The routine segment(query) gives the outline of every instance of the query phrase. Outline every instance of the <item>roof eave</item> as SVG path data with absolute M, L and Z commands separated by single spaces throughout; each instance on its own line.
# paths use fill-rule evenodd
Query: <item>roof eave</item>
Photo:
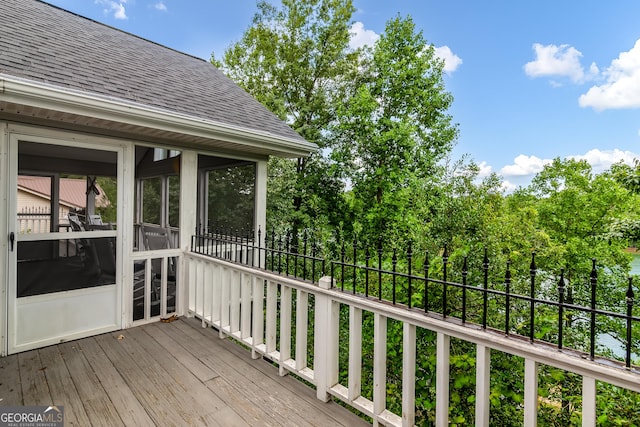
M 258 147 L 274 154 L 287 154 L 291 157 L 305 157 L 318 150 L 317 145 L 304 140 L 289 138 L 251 129 L 243 128 L 123 100 L 75 90 L 19 78 L 0 73 L 0 100 L 28 106 L 95 118 L 189 135 L 214 140 L 229 142 L 237 145 L 240 152 L 243 147 L 251 148 Z

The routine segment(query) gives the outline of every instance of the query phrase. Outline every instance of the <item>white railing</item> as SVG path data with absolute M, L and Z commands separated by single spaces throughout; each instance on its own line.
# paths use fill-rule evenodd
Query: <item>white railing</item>
M 450 339 L 455 338 L 476 344 L 476 360 L 475 426 L 489 426 L 491 362 L 491 349 L 524 358 L 524 426 L 536 426 L 539 400 L 538 391 L 539 368 L 543 364 L 582 376 L 582 426 L 594 426 L 596 422 L 596 382 L 600 381 L 640 393 L 640 373 L 612 364 L 608 365 L 585 359 L 578 354 L 559 352 L 548 346 L 534 344 L 470 325 L 465 325 L 331 289 L 331 278 L 321 278 L 319 286 L 260 270 L 192 253 L 185 253 L 185 262 L 188 291 L 188 313 L 201 319 L 203 326 L 211 325 L 218 329 L 221 337 L 231 336 L 250 347 L 255 358 L 263 356 L 278 364 L 281 376 L 291 372 L 316 386 L 318 398 L 325 401 L 334 396 L 371 418 L 374 425 L 411 426 L 415 424 L 416 332 L 418 328 L 436 332 L 436 391 L 435 426 L 449 426 L 449 407 Z M 387 409 L 387 320 L 402 322 L 402 413 L 394 413 Z M 362 320 L 365 313 L 374 317 L 373 384 L 372 400 L 362 396 Z M 339 342 L 341 305 L 349 308 L 348 333 L 349 337 L 348 380 L 346 385 L 339 384 Z M 314 338 L 313 365 L 309 366 L 307 333 L 312 328 Z M 294 329 L 295 333 L 294 349 L 291 344 Z M 313 313 L 313 325 L 310 321 L 309 312 Z
M 141 252 L 134 252 L 132 256 L 133 266 L 132 309 L 134 325 L 156 321 L 177 312 L 181 302 L 180 264 L 184 252 L 179 249 L 162 250 Z

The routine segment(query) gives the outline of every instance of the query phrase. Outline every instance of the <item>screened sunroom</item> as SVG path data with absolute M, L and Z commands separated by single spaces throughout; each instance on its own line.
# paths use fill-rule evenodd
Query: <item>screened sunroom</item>
M 183 256 L 197 227 L 222 227 L 241 231 L 254 240 L 266 216 L 266 166 L 269 156 L 298 157 L 308 155 L 315 148 L 206 61 L 176 51 L 35 0 L 12 0 L 0 3 L 4 24 L 0 32 L 0 165 L 0 226 L 7 237 L 1 242 L 5 255 L 0 260 L 3 276 L 0 306 L 0 355 L 4 355 L 140 324 L 183 313 L 187 296 L 184 282 Z M 25 179 L 37 180 L 46 191 L 45 204 L 38 209 L 38 228 L 25 225 L 22 196 L 18 197 L 18 183 Z M 72 179 L 86 184 L 75 193 L 81 201 L 72 206 L 61 198 L 62 183 Z M 45 29 L 40 25 L 42 16 L 57 25 Z

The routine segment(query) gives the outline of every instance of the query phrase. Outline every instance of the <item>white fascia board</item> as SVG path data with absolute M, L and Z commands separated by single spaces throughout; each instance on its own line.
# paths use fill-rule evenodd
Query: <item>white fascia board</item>
M 98 95 L 10 76 L 0 73 L 0 100 L 28 106 L 79 115 L 177 133 L 238 144 L 241 151 L 241 146 L 256 147 L 275 152 L 287 153 L 295 157 L 306 156 L 318 150 L 317 144 L 275 135 L 269 133 L 235 126 L 160 109 L 141 104 Z

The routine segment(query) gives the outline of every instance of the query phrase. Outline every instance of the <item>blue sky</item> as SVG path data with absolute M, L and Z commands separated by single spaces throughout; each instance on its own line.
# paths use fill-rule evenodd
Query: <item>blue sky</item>
M 390 17 L 410 15 L 427 40 L 435 46 L 439 55 L 445 59 L 447 70 L 445 84 L 456 100 L 450 112 L 460 128 L 460 137 L 452 157 L 456 159 L 466 154 L 481 166 L 483 173 L 496 172 L 502 175 L 507 189 L 526 184 L 544 163 L 556 157 L 586 158 L 598 173 L 621 159 L 629 162 L 640 155 L 640 4 L 635 0 L 619 0 L 614 3 L 589 0 L 579 2 L 498 0 L 494 1 L 372 0 L 353 0 L 357 10 L 353 17 L 353 45 L 373 43 Z M 219 58 L 226 47 L 240 38 L 256 11 L 255 0 L 46 0 L 55 5 L 181 51 L 207 59 L 214 51 Z

